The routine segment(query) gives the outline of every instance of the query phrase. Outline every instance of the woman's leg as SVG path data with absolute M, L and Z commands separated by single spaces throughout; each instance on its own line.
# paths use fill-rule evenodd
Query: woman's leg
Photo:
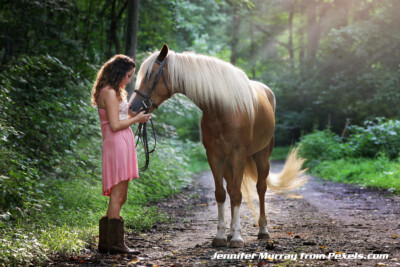
M 130 181 L 122 181 L 116 185 L 111 188 L 109 206 L 108 205 L 107 215 L 108 219 L 116 218 L 120 218 L 120 211 L 122 206 L 125 202 L 127 197 L 127 193 L 129 182 Z
M 108 250 L 109 253 L 122 253 L 133 254 L 137 255 L 141 252 L 133 250 L 126 246 L 124 236 L 124 220 L 119 216 L 122 205 L 125 203 L 127 197 L 127 193 L 129 181 L 123 181 L 116 185 L 111 188 L 111 193 L 110 197 L 109 208 L 107 212 L 108 218 L 108 239 L 109 243 Z

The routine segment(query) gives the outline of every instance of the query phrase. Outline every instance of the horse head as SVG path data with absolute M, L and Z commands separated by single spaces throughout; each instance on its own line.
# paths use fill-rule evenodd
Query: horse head
M 171 84 L 168 78 L 167 61 L 167 57 L 169 50 L 168 46 L 164 44 L 159 53 L 156 59 L 145 72 L 144 77 L 140 80 L 139 88 L 134 90 L 136 94 L 131 102 L 131 107 L 132 111 L 137 112 L 144 110 L 146 113 L 151 112 L 159 106 L 163 102 L 172 96 Z M 145 61 L 142 65 L 146 63 Z

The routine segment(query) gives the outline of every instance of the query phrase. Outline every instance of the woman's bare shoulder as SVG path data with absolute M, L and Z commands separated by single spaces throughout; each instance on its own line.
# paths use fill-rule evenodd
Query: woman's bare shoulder
M 109 87 L 106 87 L 102 90 L 104 90 L 104 93 L 103 93 L 106 98 L 117 98 L 117 96 L 116 92 L 113 88 Z

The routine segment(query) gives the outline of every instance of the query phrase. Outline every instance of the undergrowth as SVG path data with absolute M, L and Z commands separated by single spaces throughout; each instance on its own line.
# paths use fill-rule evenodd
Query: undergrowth
M 101 195 L 102 186 L 101 139 L 100 125 L 96 109 L 90 106 L 90 90 L 97 68 L 87 69 L 85 73 L 92 73 L 93 78 L 85 78 L 56 58 L 46 55 L 39 56 L 20 56 L 0 71 L 0 168 L 0 266 L 42 265 L 51 253 L 66 254 L 74 254 L 96 248 L 98 231 L 98 221 L 106 212 L 109 198 Z M 164 222 L 169 220 L 168 215 L 162 213 L 148 203 L 170 197 L 188 183 L 193 173 L 207 168 L 205 152 L 201 144 L 190 141 L 182 141 L 177 134 L 173 134 L 176 129 L 170 125 L 165 124 L 161 115 L 158 128 L 165 128 L 165 133 L 158 136 L 160 140 L 148 170 L 130 183 L 128 199 L 121 212 L 129 231 L 139 232 L 151 227 L 156 222 Z M 198 112 L 181 100 L 180 110 L 180 127 L 184 127 L 185 113 L 193 114 L 190 124 L 195 126 Z M 140 145 L 137 149 L 140 167 L 144 158 Z M 165 114 L 172 108 L 165 104 Z M 185 134 L 183 138 L 191 135 Z
M 64 179 L 57 177 L 57 173 L 64 173 L 63 167 L 59 165 L 59 170 L 46 180 L 42 188 L 41 198 L 35 206 L 30 208 L 28 212 L 19 214 L 6 212 L 1 215 L 0 223 L 0 261 L 6 265 L 15 264 L 42 264 L 51 253 L 70 254 L 80 253 L 86 249 L 95 249 L 97 244 L 98 226 L 98 220 L 105 214 L 108 204 L 108 198 L 101 195 L 102 186 L 101 173 L 101 143 L 86 144 L 92 149 L 90 154 L 95 156 L 86 159 L 86 164 L 74 171 L 69 168 L 72 158 L 63 162 L 70 175 L 70 179 Z M 167 214 L 162 213 L 154 207 L 146 206 L 149 202 L 161 200 L 176 193 L 185 185 L 190 182 L 190 178 L 193 173 L 191 165 L 203 165 L 205 158 L 205 154 L 200 144 L 176 141 L 161 141 L 152 159 L 148 170 L 140 174 L 140 178 L 132 180 L 129 186 L 128 199 L 122 210 L 121 215 L 124 219 L 126 227 L 136 233 L 150 228 L 157 222 L 166 222 L 170 219 Z M 98 167 L 85 173 L 87 165 L 97 166 Z M 76 158 L 83 151 L 76 151 L 75 156 Z M 138 154 L 139 159 L 143 156 L 139 149 Z M 197 155 L 191 159 L 190 154 Z M 194 171 L 200 171 L 196 166 Z
M 285 146 L 281 147 L 274 147 L 273 150 L 272 154 L 270 158 L 271 161 L 282 161 L 286 160 L 287 154 L 288 156 L 291 147 L 289 146 Z
M 334 160 L 323 161 L 312 169 L 311 173 L 323 178 L 336 182 L 358 184 L 367 187 L 379 188 L 386 189 L 390 192 L 400 194 L 400 161 L 390 161 L 387 156 L 382 155 L 375 159 L 357 158 L 345 158 Z
M 310 168 L 311 173 L 325 179 L 345 183 L 351 183 L 369 187 L 386 189 L 394 193 L 400 194 L 400 146 L 400 121 L 396 120 L 388 120 L 380 118 L 370 121 L 366 121 L 363 126 L 350 126 L 348 137 L 342 138 L 329 130 L 316 131 L 301 138 L 300 146 L 301 144 L 300 155 L 306 159 L 305 165 Z

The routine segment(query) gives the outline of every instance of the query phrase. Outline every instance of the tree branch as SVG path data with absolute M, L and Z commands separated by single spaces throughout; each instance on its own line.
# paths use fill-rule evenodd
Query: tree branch
M 120 20 L 124 12 L 128 5 L 128 1 L 130 0 L 126 0 L 124 3 L 124 4 L 120 11 L 119 11 L 117 16 L 118 20 Z

